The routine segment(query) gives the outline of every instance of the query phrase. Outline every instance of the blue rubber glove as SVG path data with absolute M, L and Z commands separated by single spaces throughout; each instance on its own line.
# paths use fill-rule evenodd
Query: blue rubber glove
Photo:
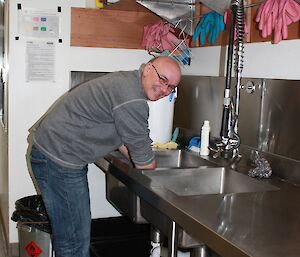
M 209 42 L 214 45 L 215 45 L 218 38 L 220 34 L 220 32 L 224 30 L 225 28 L 224 20 L 222 15 L 218 14 L 217 12 L 213 12 L 212 16 L 214 17 L 214 22 L 208 38 L 208 42 Z
M 209 12 L 209 13 L 204 14 L 200 20 L 197 26 L 193 35 L 192 40 L 195 41 L 199 36 L 200 44 L 204 45 L 205 43 L 206 38 L 207 34 L 208 33 L 213 22 L 213 18 L 211 14 L 213 12 Z
M 202 45 L 204 45 L 207 36 L 208 34 L 208 42 L 214 45 L 216 44 L 216 41 L 219 36 L 220 32 L 224 30 L 225 28 L 224 19 L 223 21 L 223 16 L 214 11 L 212 11 L 203 15 L 194 32 L 192 39 L 194 41 L 199 37 L 201 46 Z

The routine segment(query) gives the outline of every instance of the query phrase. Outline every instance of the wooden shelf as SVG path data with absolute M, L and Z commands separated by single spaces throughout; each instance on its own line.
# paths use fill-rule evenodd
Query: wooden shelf
M 90 47 L 116 48 L 135 49 L 142 49 L 141 45 L 143 34 L 143 29 L 145 25 L 161 21 L 161 18 L 145 8 L 133 1 L 123 0 L 120 3 L 114 4 L 103 9 L 83 8 L 72 8 L 71 13 L 71 46 Z

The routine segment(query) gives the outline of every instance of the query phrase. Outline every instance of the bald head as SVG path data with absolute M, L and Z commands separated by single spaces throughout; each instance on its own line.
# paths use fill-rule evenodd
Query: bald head
M 167 70 L 172 73 L 173 73 L 176 78 L 179 79 L 179 80 L 177 84 L 179 83 L 181 76 L 181 69 L 178 62 L 174 59 L 170 57 L 166 56 L 161 56 L 159 57 L 153 58 L 153 59 L 149 61 L 154 64 L 160 68 Z
M 148 62 L 145 67 L 142 76 L 142 81 L 145 93 L 149 100 L 154 101 L 158 100 L 168 95 L 176 88 L 180 81 L 181 77 L 181 70 L 179 65 L 177 61 L 170 57 L 165 56 L 161 56 L 153 59 Z

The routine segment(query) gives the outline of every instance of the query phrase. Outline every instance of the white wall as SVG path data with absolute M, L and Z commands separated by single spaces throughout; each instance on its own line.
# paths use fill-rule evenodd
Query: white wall
M 0 222 L 4 222 L 4 230 L 7 235 L 8 232 L 8 222 L 5 222 L 9 220 L 8 213 L 8 179 L 7 158 L 7 134 L 4 130 L 4 129 L 1 123 L 0 128 L 0 179 L 0 211 L 1 209 L 0 218 Z
M 244 55 L 244 64 L 243 77 L 271 78 L 284 79 L 300 79 L 299 58 L 300 60 L 300 39 L 295 40 L 283 41 L 278 44 L 271 44 L 270 42 L 245 44 Z M 226 47 L 204 47 L 200 48 L 196 48 L 192 49 L 192 63 L 190 68 L 184 68 L 183 73 L 190 75 L 223 76 L 225 73 L 224 68 L 226 64 Z
M 69 88 L 70 71 L 99 71 L 108 72 L 118 70 L 136 69 L 143 62 L 151 58 L 144 50 L 111 49 L 70 47 L 70 6 L 84 6 L 84 0 L 63 1 L 55 0 L 48 1 L 42 0 L 10 0 L 10 44 L 9 63 L 10 67 L 9 74 L 9 131 L 8 144 L 9 157 L 8 161 L 9 175 L 9 216 L 14 211 L 14 202 L 21 197 L 35 193 L 34 188 L 27 169 L 25 158 L 27 143 L 28 130 L 32 125 L 48 108 L 53 102 Z M 56 43 L 56 59 L 57 83 L 52 83 L 25 83 L 25 45 L 26 39 L 15 40 L 15 36 L 19 35 L 17 23 L 18 18 L 16 7 L 17 3 L 22 3 L 22 8 L 31 7 L 43 9 L 48 8 L 55 10 L 57 6 L 62 6 L 61 21 L 61 36 L 63 43 Z M 247 45 L 245 51 L 245 67 L 244 76 L 299 79 L 300 75 L 295 68 L 300 56 L 300 40 L 283 42 L 276 46 L 269 43 Z M 192 49 L 193 58 L 191 66 L 183 69 L 183 74 L 219 76 L 224 74 L 224 48 L 216 47 Z M 105 199 L 104 191 L 105 187 L 104 176 L 94 165 L 90 165 L 89 175 L 91 191 L 92 213 L 93 217 L 99 217 L 110 216 L 118 214 Z M 14 223 L 10 221 L 9 243 L 17 242 L 17 231 Z

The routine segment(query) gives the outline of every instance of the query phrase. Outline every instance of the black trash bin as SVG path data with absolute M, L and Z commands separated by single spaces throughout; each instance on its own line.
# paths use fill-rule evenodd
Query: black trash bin
M 20 199 L 15 202 L 15 210 L 12 215 L 11 219 L 17 223 L 18 232 L 19 240 L 19 257 L 37 256 L 42 257 L 49 257 L 53 256 L 52 246 L 51 241 L 51 228 L 46 210 L 41 195 L 32 195 Z
M 123 216 L 121 217 L 114 217 L 94 219 L 92 220 L 91 233 L 91 257 L 149 257 L 151 249 L 150 228 L 150 224 L 134 224 L 127 218 Z

